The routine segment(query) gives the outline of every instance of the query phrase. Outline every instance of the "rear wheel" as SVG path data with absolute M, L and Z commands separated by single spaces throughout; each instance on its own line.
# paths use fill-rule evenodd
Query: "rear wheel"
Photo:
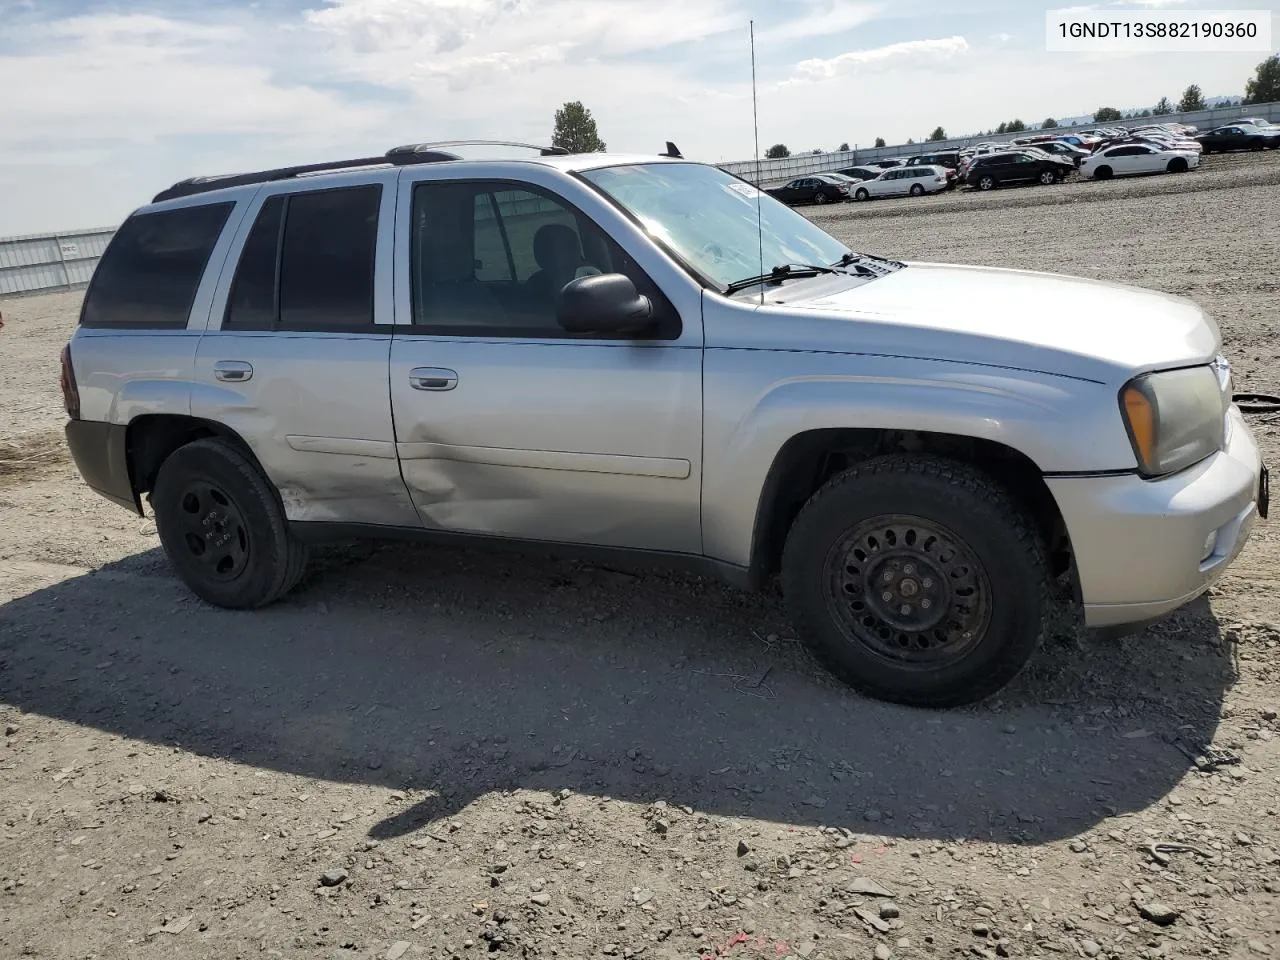
M 908 192 L 913 196 L 921 196 L 925 193 L 923 186 L 919 184 L 913 184 Z
M 869 199 L 869 192 L 864 188 L 860 188 L 855 191 L 855 199 L 859 201 L 865 201 Z
M 997 184 L 995 178 L 989 175 L 979 178 L 977 185 L 980 190 L 987 191 L 994 189 Z
M 1099 167 L 1094 171 L 1094 176 L 1096 179 L 1105 180 L 1112 178 L 1113 174 L 1113 169 L 1108 166 L 1104 165 Z
M 975 702 L 1001 689 L 1023 669 L 1040 643 L 1050 598 L 1047 557 L 1032 522 L 996 481 L 968 465 L 932 457 L 888 456 L 870 460 L 835 477 L 807 502 L 789 532 L 781 566 L 786 597 L 802 637 L 839 678 L 876 698 L 915 705 L 942 707 Z
M 1189 167 L 1186 158 L 1176 157 L 1169 162 L 1167 169 L 1169 173 L 1182 173 L 1187 171 Z
M 294 587 L 303 575 L 308 551 L 289 534 L 286 517 L 275 491 L 253 462 L 231 443 L 216 437 L 188 443 L 169 456 L 159 469 L 151 499 L 160 540 L 178 575 L 194 593 L 213 605 L 238 609 L 256 608 L 272 602 Z

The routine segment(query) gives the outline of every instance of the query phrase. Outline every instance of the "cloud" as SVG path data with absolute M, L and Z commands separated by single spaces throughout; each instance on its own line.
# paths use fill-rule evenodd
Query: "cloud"
M 1139 6 L 1147 8 L 1158 8 L 1179 5 L 1190 1 L 1188 0 L 1113 0 L 1112 6 Z
M 1000 43 L 1007 43 L 1013 39 L 1013 35 L 1005 32 L 992 34 L 991 39 Z
M 814 37 L 830 37 L 856 28 L 873 20 L 883 12 L 884 6 L 878 3 L 850 2 L 846 0 L 821 0 L 806 4 L 806 12 L 797 18 L 773 25 L 756 25 L 757 44 L 761 46 L 793 42 Z
M 963 36 L 906 41 L 871 49 L 847 52 L 828 59 L 809 59 L 796 64 L 792 82 L 820 81 L 856 72 L 864 68 L 874 69 L 889 66 L 899 66 L 907 62 L 913 62 L 946 59 L 965 53 L 970 48 L 967 41 Z

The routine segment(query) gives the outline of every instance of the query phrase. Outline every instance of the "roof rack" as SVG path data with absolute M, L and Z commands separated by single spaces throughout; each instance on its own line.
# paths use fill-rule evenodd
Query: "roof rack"
M 438 156 L 442 159 L 454 160 L 462 158 L 438 148 L 464 146 L 495 146 L 514 147 L 538 151 L 541 156 L 559 156 L 570 155 L 571 151 L 561 147 L 547 146 L 514 141 L 486 140 L 453 140 L 412 144 L 396 147 L 387 152 L 387 157 L 392 163 L 439 162 L 431 159 L 423 160 L 422 157 Z
M 226 188 L 289 179 L 300 176 L 366 167 L 454 161 L 462 159 L 458 154 L 440 148 L 472 145 L 516 147 L 538 151 L 542 156 L 569 155 L 570 151 L 559 147 L 549 147 L 521 142 L 486 140 L 456 140 L 411 144 L 392 148 L 383 156 L 286 167 L 250 173 L 193 177 L 181 181 L 154 196 L 153 203 L 189 196 Z

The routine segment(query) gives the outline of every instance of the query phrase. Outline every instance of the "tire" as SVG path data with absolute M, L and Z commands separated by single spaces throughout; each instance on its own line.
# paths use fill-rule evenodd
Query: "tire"
M 910 195 L 918 197 L 924 194 L 924 189 L 922 185 L 918 184 L 913 184 L 909 191 Z
M 979 190 L 986 191 L 994 189 L 997 185 L 997 181 L 992 176 L 988 175 L 980 178 L 977 184 Z
M 1168 164 L 1167 169 L 1169 173 L 1186 173 L 1189 168 L 1188 162 L 1183 158 L 1179 157 L 1175 157 Z
M 1206 145 L 1202 144 L 1202 156 L 1207 155 L 1213 152 L 1212 148 Z
M 782 558 L 783 589 L 799 634 L 835 675 L 854 688 L 881 700 L 926 707 L 953 707 L 983 700 L 1012 681 L 1032 658 L 1042 638 L 1051 597 L 1047 557 L 1034 525 L 1010 495 L 989 476 L 965 464 L 933 457 L 894 455 L 873 458 L 834 477 L 808 501 L 789 530 Z M 868 587 L 883 587 L 883 593 L 873 595 Z
M 217 437 L 188 443 L 171 454 L 160 467 L 151 496 L 159 538 L 179 577 L 198 597 L 214 605 L 234 609 L 253 609 L 269 604 L 291 590 L 304 575 L 308 549 L 289 534 L 286 517 L 277 492 L 252 461 L 233 444 Z
M 869 199 L 869 192 L 864 188 L 860 188 L 855 191 L 855 200 L 861 201 L 865 201 Z
M 1039 183 L 1046 186 L 1052 185 L 1060 180 L 1058 176 L 1053 170 L 1046 169 L 1038 177 Z
M 816 205 L 825 205 L 828 201 L 827 196 L 823 193 L 817 193 L 814 198 L 813 203 Z
M 1113 174 L 1113 170 L 1110 166 L 1102 165 L 1097 168 L 1094 172 L 1094 179 L 1107 180 L 1112 178 Z

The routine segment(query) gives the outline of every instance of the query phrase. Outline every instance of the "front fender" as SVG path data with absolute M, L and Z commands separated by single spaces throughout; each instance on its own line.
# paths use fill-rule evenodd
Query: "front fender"
M 774 461 L 791 439 L 812 431 L 848 429 L 916 431 L 988 440 L 1020 452 L 1046 473 L 1132 469 L 1135 464 L 1111 388 L 1090 381 L 952 362 L 809 352 L 722 350 L 711 348 L 706 351 L 703 525 L 705 551 L 716 559 L 742 566 L 749 565 L 758 504 Z

